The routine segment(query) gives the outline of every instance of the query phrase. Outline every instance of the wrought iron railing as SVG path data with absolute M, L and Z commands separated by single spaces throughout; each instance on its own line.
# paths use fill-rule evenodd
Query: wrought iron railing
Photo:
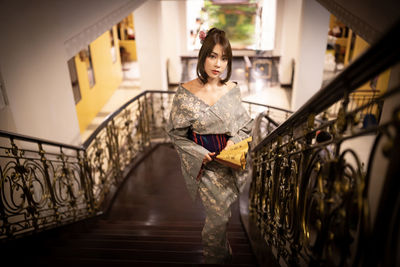
M 29 232 L 36 231 L 57 226 L 85 218 L 95 212 L 93 205 L 93 197 L 91 193 L 91 182 L 87 174 L 88 167 L 85 152 L 83 148 L 23 136 L 5 132 L 0 132 L 0 225 L 0 239 L 9 238 Z
M 8 239 L 58 226 L 97 215 L 106 209 L 118 187 L 141 154 L 158 143 L 169 142 L 168 136 L 164 130 L 169 114 L 169 108 L 175 92 L 165 91 L 145 91 L 132 99 L 106 118 L 103 122 L 84 143 L 82 147 L 77 147 L 0 131 L 0 239 Z M 278 118 L 285 117 L 288 111 L 268 106 L 246 102 L 249 111 L 254 117 L 259 110 L 267 110 Z
M 312 98 L 278 127 L 270 132 L 267 137 L 252 150 L 253 175 L 249 193 L 250 230 L 262 237 L 258 247 L 268 248 L 264 255 L 270 255 L 282 266 L 395 266 L 399 264 L 398 252 L 400 248 L 399 232 L 400 218 L 400 168 L 400 82 L 394 82 L 399 74 L 400 44 L 397 37 L 400 32 L 400 23 L 327 85 L 315 94 Z M 385 93 L 353 107 L 349 105 L 352 92 L 384 71 L 390 69 L 395 70 L 391 85 Z M 381 122 L 374 121 L 363 125 L 360 122 L 360 113 L 366 110 L 373 110 L 374 106 L 384 102 Z M 327 112 L 338 102 L 341 107 L 334 116 L 328 116 Z
M 162 91 L 146 91 L 135 97 L 112 114 L 101 124 L 81 147 L 72 146 L 0 131 L 0 172 L 1 176 L 0 185 L 0 239 L 8 239 L 28 233 L 35 232 L 94 216 L 102 212 L 138 156 L 155 142 L 167 141 L 167 135 L 162 131 L 168 115 L 168 107 L 172 99 L 173 93 Z
M 368 89 L 362 89 L 351 92 L 348 97 L 347 111 L 353 111 L 363 106 L 365 107 L 359 110 L 356 114 L 357 114 L 357 120 L 361 122 L 365 129 L 366 124 L 371 123 L 379 123 L 382 110 L 383 102 L 382 98 L 378 101 L 380 95 L 380 91 L 376 89 L 366 90 Z M 341 107 L 341 103 L 337 102 L 329 108 L 326 112 L 327 117 L 335 117 Z
M 173 96 L 173 92 L 159 91 L 145 91 L 134 98 L 121 107 L 107 118 L 88 139 L 83 145 L 87 154 L 87 158 L 89 162 L 90 170 L 89 175 L 93 184 L 92 188 L 94 199 L 95 208 L 99 210 L 103 210 L 108 198 L 112 196 L 110 193 L 115 191 L 126 176 L 127 172 L 131 169 L 131 165 L 135 158 L 153 143 L 157 141 L 168 141 L 167 136 L 163 130 L 165 122 L 166 124 L 168 108 Z
M 252 102 L 243 101 L 244 106 L 246 107 L 251 117 L 254 118 L 253 135 L 252 147 L 253 147 L 264 139 L 268 134 L 270 132 L 287 119 L 294 112 L 284 109 L 280 108 L 262 104 L 256 104 Z

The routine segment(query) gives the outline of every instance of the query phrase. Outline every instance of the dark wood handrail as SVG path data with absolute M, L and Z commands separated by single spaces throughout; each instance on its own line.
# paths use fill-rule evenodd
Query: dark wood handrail
M 310 114 L 317 114 L 341 99 L 346 95 L 391 66 L 400 60 L 400 40 L 398 36 L 400 32 L 400 20 L 378 41 L 366 51 L 356 60 L 348 66 L 329 83 L 315 94 L 291 116 L 277 128 L 271 132 L 268 136 L 255 147 L 253 151 L 257 151 L 272 140 L 281 135 L 289 129 L 297 126 L 305 121 Z

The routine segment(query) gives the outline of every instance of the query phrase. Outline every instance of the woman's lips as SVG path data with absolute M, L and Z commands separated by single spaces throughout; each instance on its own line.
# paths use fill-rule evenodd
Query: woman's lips
M 212 70 L 212 72 L 214 75 L 219 74 L 219 71 L 215 70 Z

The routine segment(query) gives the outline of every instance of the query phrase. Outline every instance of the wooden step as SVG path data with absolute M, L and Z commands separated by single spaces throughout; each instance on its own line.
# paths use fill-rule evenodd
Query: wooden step
M 93 223 L 90 227 L 111 228 L 115 228 L 115 227 L 127 229 L 132 228 L 132 229 L 145 228 L 164 229 L 166 230 L 171 229 L 177 229 L 175 230 L 184 229 L 192 229 L 201 231 L 204 225 L 204 221 L 186 221 L 156 222 L 150 223 L 143 221 L 118 221 L 104 220 L 100 220 Z M 234 224 L 230 223 L 228 226 L 228 231 L 238 231 L 245 232 L 241 224 Z
M 53 248 L 48 248 L 47 252 L 53 257 L 67 257 L 71 259 L 87 259 L 106 260 L 111 259 L 156 262 L 163 262 L 194 263 L 201 263 L 203 260 L 203 256 L 201 251 L 194 252 L 190 251 L 169 251 L 157 250 L 147 251 L 132 249 L 114 249 L 106 248 L 108 249 L 96 248 L 74 248 L 70 247 L 66 248 L 60 248 L 57 247 Z M 254 258 L 253 255 L 237 253 L 234 257 L 232 263 L 245 264 L 254 262 Z
M 100 228 L 102 229 L 93 229 L 89 231 L 84 233 L 92 234 L 107 235 L 120 235 L 151 236 L 159 236 L 190 237 L 201 237 L 201 231 L 189 231 L 167 230 L 162 230 L 144 229 L 134 230 L 128 229 L 130 230 L 122 229 L 106 229 Z M 228 232 L 228 238 L 239 238 L 246 239 L 246 235 L 242 232 Z
M 103 249 L 112 248 L 133 249 L 140 250 L 146 250 L 150 251 L 154 250 L 175 251 L 183 251 L 202 252 L 202 244 L 197 242 L 182 242 L 142 241 L 113 240 L 93 239 L 79 239 L 79 243 L 74 240 L 56 240 L 46 243 L 47 246 L 52 247 L 62 247 L 73 246 L 76 248 L 105 248 Z M 252 252 L 248 244 L 231 244 L 232 249 L 234 253 L 251 254 Z
M 74 239 L 84 239 L 88 238 L 93 239 L 98 239 L 111 240 L 109 239 L 118 240 L 123 240 L 146 241 L 154 241 L 175 242 L 197 242 L 201 243 L 201 235 L 195 236 L 179 236 L 151 235 L 147 236 L 124 234 L 98 233 L 71 233 L 67 238 Z M 247 238 L 235 237 L 230 238 L 228 233 L 229 242 L 232 244 L 248 244 Z
M 189 262 L 157 262 L 149 261 L 131 260 L 109 259 L 82 259 L 68 258 L 58 257 L 60 258 L 42 259 L 36 263 L 42 266 L 54 266 L 61 267 L 68 266 L 66 267 L 74 266 L 97 267 L 130 267 L 135 266 L 142 267 L 185 267 L 212 266 L 235 267 L 256 267 L 257 265 L 253 263 L 244 263 L 218 264 L 206 264 Z

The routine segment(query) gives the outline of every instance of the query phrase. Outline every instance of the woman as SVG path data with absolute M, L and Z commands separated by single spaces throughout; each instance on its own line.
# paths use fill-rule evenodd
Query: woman
M 214 155 L 223 149 L 248 137 L 251 131 L 252 121 L 246 111 L 241 104 L 240 89 L 236 83 L 229 81 L 232 63 L 232 50 L 224 31 L 212 27 L 205 37 L 201 48 L 199 52 L 197 68 L 197 78 L 178 87 L 172 106 L 167 130 L 180 157 L 182 171 L 191 197 L 195 199 L 198 191 L 206 212 L 206 218 L 204 227 L 202 231 L 203 252 L 206 263 L 223 263 L 229 261 L 232 256 L 231 248 L 226 236 L 227 224 L 231 215 L 230 206 L 237 198 L 244 181 L 239 179 L 234 170 L 213 160 Z M 225 78 L 220 77 L 226 69 L 226 74 Z

